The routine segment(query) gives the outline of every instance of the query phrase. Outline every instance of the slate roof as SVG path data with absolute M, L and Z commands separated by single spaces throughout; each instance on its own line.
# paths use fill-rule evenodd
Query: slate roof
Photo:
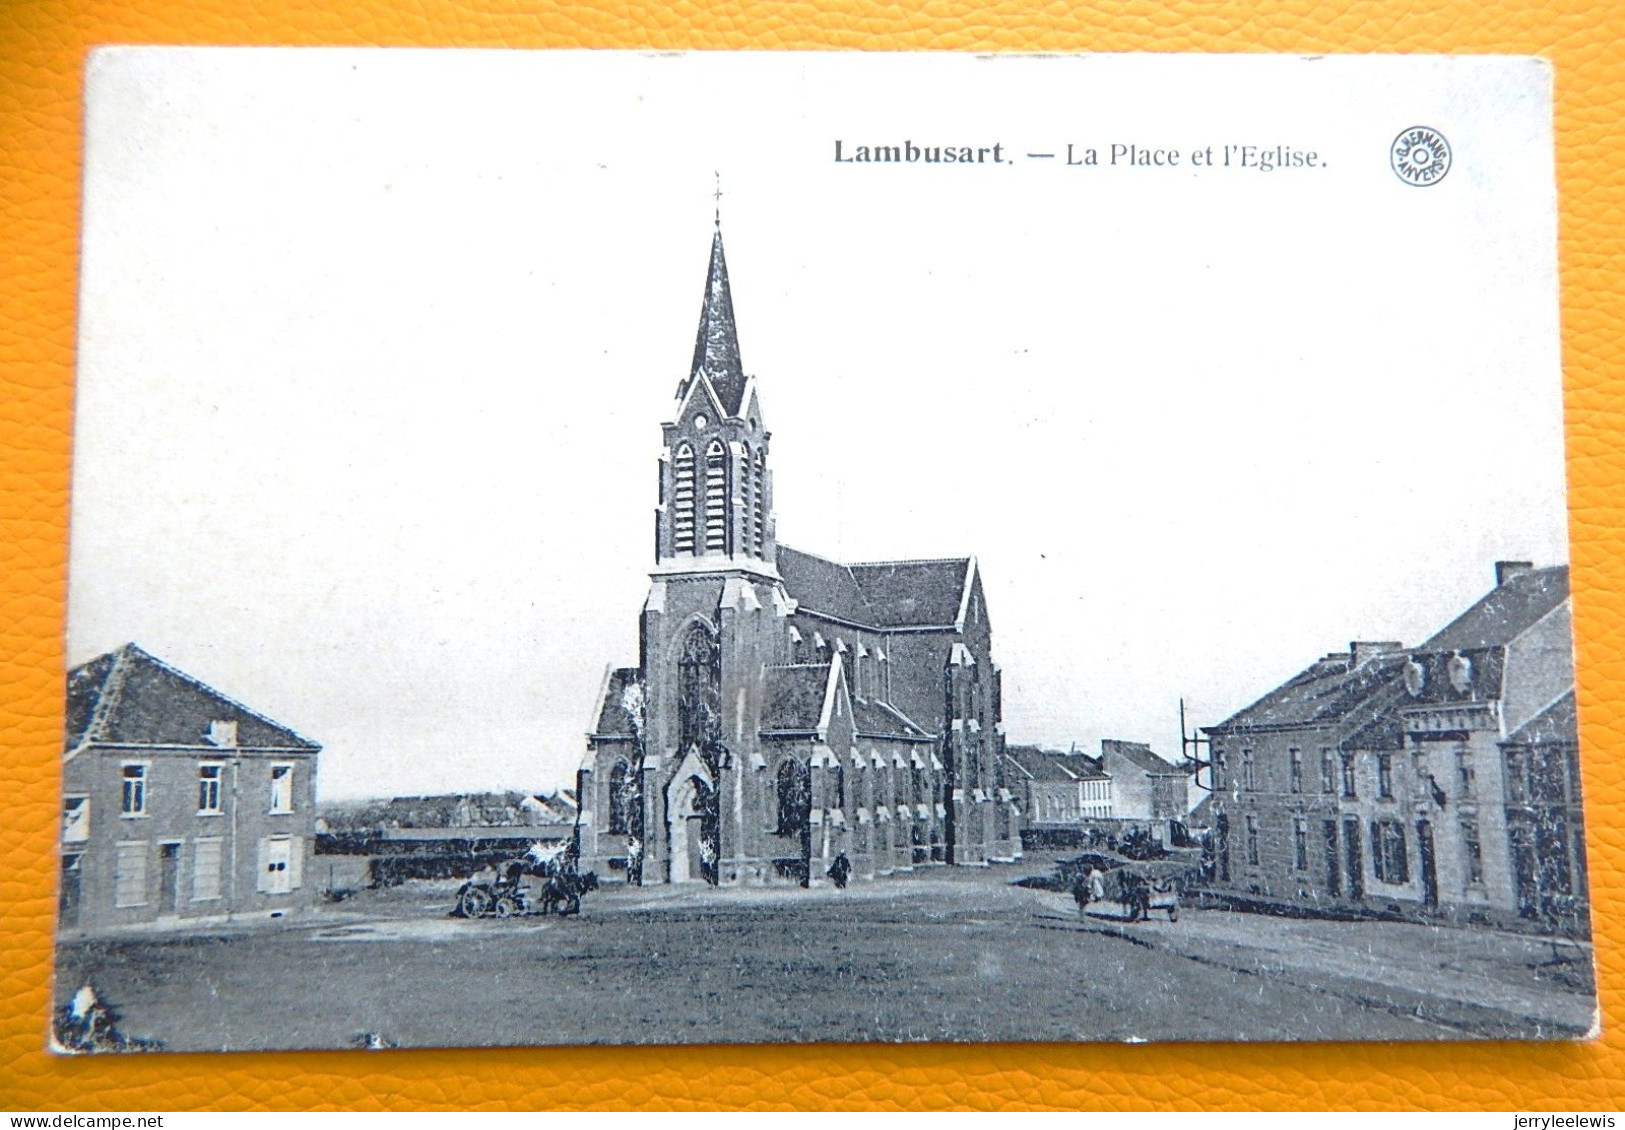
M 1017 779 L 1049 782 L 1105 779 L 1107 775 L 1104 771 L 1100 760 L 1085 754 L 1053 752 L 1030 746 L 1006 746 L 1005 759 L 1015 767 Z
M 641 671 L 636 668 L 620 668 L 612 671 L 607 679 L 592 736 L 597 737 L 619 737 L 634 738 L 636 733 L 632 716 L 626 708 L 624 702 L 627 688 L 641 684 Z
M 747 382 L 742 365 L 719 224 L 714 236 L 690 375 L 679 391 L 679 397 L 687 393 L 689 385 L 701 371 L 705 372 L 725 411 L 731 416 L 739 414 Z
M 210 746 L 207 736 L 214 721 L 237 723 L 237 748 L 318 752 L 320 745 L 232 700 L 216 690 L 153 657 L 132 642 L 73 669 L 68 673 L 65 748 L 70 751 L 92 742 L 138 745 Z
M 1109 739 L 1102 739 L 1102 753 L 1110 752 L 1119 755 L 1143 771 L 1154 774 L 1185 776 L 1185 771 L 1152 752 L 1149 744 Z
M 1421 651 L 1461 650 L 1502 646 L 1513 640 L 1569 597 L 1569 571 L 1567 565 L 1532 570 L 1515 576 L 1493 590 L 1421 646 Z
M 804 732 L 816 731 L 822 718 L 823 706 L 830 675 L 831 663 L 773 666 L 764 668 L 765 686 L 761 730 L 765 732 L 787 731 Z
M 900 737 L 908 739 L 930 739 L 926 731 L 889 704 L 853 699 L 853 710 L 855 729 L 860 735 L 868 737 Z
M 970 571 L 971 558 L 961 558 L 845 565 L 780 544 L 777 551 L 778 567 L 787 591 L 805 608 L 860 625 L 878 628 L 945 626 L 956 623 Z
M 1378 655 L 1351 669 L 1351 659 L 1345 652 L 1327 656 L 1220 724 L 1203 728 L 1209 733 L 1249 727 L 1322 725 L 1345 721 L 1363 714 L 1361 706 L 1394 695 L 1406 657 L 1402 652 Z
M 1574 746 L 1578 744 L 1578 722 L 1575 692 L 1571 690 L 1560 697 L 1509 736 L 1503 744 L 1532 745 L 1557 744 Z

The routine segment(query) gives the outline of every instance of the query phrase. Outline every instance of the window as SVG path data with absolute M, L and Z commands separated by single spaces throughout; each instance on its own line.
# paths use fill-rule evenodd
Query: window
M 1297 870 L 1305 872 L 1308 868 L 1308 821 L 1304 818 L 1296 818 L 1294 822 L 1294 865 Z
M 673 551 L 680 554 L 692 554 L 695 548 L 695 456 L 691 446 L 684 442 L 677 450 L 674 465 L 674 508 Z
M 1507 777 L 1507 794 L 1509 803 L 1522 804 L 1529 800 L 1526 773 L 1527 768 L 1524 753 L 1516 751 L 1508 751 L 1506 755 Z
M 114 867 L 115 905 L 120 908 L 146 905 L 146 868 L 148 845 L 145 841 L 132 842 L 128 841 L 116 843 Z
M 1242 785 L 1245 790 L 1252 791 L 1256 788 L 1255 769 L 1252 749 L 1245 748 L 1241 751 L 1242 765 Z
M 1290 791 L 1295 794 L 1303 792 L 1303 761 L 1301 749 L 1291 747 L 1289 751 L 1290 767 Z
M 1354 757 L 1352 753 L 1342 753 L 1340 757 L 1341 785 L 1342 796 L 1346 798 L 1356 798 L 1354 766 Z
M 300 866 L 302 859 L 302 845 L 298 837 L 275 836 L 261 839 L 259 852 L 260 860 L 258 890 L 265 893 L 284 894 L 300 886 Z
M 1224 750 L 1215 748 L 1212 754 L 1212 770 L 1214 778 L 1214 787 L 1217 792 L 1226 788 L 1227 772 L 1226 754 Z
M 84 796 L 65 796 L 64 801 L 62 835 L 62 843 L 83 843 L 89 839 L 89 798 Z
M 1245 829 L 1247 860 L 1250 865 L 1258 865 L 1260 861 L 1257 818 L 1250 814 L 1245 817 Z
M 707 449 L 705 460 L 705 487 L 704 510 L 705 519 L 704 548 L 707 554 L 727 552 L 727 466 L 726 449 L 720 440 L 713 440 Z
M 1386 820 L 1371 822 L 1371 836 L 1374 874 L 1378 880 L 1393 885 L 1402 884 L 1408 881 L 1408 864 L 1404 826 L 1397 821 Z
M 778 820 L 777 834 L 784 836 L 800 833 L 807 829 L 810 807 L 810 772 L 807 765 L 791 757 L 781 763 L 776 773 Z
M 1337 790 L 1335 761 L 1332 749 L 1328 747 L 1322 747 L 1320 751 L 1320 764 L 1321 792 L 1328 795 L 1334 794 Z
M 207 901 L 220 899 L 220 886 L 222 851 L 222 840 L 218 838 L 197 839 L 194 844 L 194 861 L 192 887 L 192 901 Z
M 1381 799 L 1392 799 L 1393 795 L 1392 786 L 1392 755 L 1387 753 L 1379 753 L 1378 758 L 1378 794 Z
M 1464 799 L 1475 796 L 1476 776 L 1470 751 L 1463 749 L 1457 749 L 1457 765 L 1460 796 Z
M 121 814 L 125 816 L 146 816 L 147 784 L 148 765 L 143 764 L 125 764 L 122 768 L 122 791 Z
M 609 776 L 609 801 L 608 834 L 625 835 L 632 833 L 637 782 L 633 777 L 629 763 L 623 760 L 617 760 Z
M 751 469 L 752 484 L 751 489 L 751 537 L 754 554 L 759 557 L 763 555 L 765 543 L 765 501 L 764 496 L 765 474 L 765 450 L 757 449 Z
M 203 763 L 199 767 L 198 809 L 199 815 L 217 814 L 221 813 L 221 780 L 224 767 L 220 764 Z
M 1481 844 L 1477 819 L 1463 818 L 1461 822 L 1467 883 L 1471 885 L 1483 884 L 1484 878 Z
M 293 812 L 293 764 L 279 764 L 271 766 L 271 789 L 270 814 L 287 814 Z

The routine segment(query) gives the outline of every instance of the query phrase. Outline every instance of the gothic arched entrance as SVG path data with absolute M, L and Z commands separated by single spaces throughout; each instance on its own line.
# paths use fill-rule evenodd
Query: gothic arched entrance
M 714 885 L 718 883 L 719 829 L 717 795 L 707 767 L 692 746 L 667 788 L 667 812 L 669 881 L 675 883 L 701 881 Z

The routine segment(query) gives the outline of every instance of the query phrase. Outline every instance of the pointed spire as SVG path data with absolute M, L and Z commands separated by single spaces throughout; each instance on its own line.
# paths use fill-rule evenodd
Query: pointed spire
M 733 414 L 739 411 L 746 381 L 741 362 L 719 221 L 713 241 L 702 309 L 689 381 L 684 382 L 684 390 L 703 368 L 727 412 Z

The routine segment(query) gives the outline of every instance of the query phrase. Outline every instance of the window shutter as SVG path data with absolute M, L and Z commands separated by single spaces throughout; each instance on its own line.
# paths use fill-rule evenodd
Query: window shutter
M 1370 840 L 1374 877 L 1382 881 L 1388 881 L 1385 867 L 1384 852 L 1379 823 L 1374 820 L 1370 822 Z
M 1403 883 L 1409 881 L 1408 868 L 1408 852 L 1407 839 L 1404 825 L 1396 822 L 1393 826 L 1398 853 L 1397 864 L 1397 874 L 1394 879 L 1395 882 Z
M 302 868 L 305 845 L 305 838 L 301 836 L 294 836 L 290 838 L 289 871 L 289 889 L 299 889 L 302 884 Z
M 256 890 L 260 892 L 266 892 L 270 889 L 268 868 L 269 864 L 270 841 L 268 837 L 263 837 L 258 841 L 256 881 Z

